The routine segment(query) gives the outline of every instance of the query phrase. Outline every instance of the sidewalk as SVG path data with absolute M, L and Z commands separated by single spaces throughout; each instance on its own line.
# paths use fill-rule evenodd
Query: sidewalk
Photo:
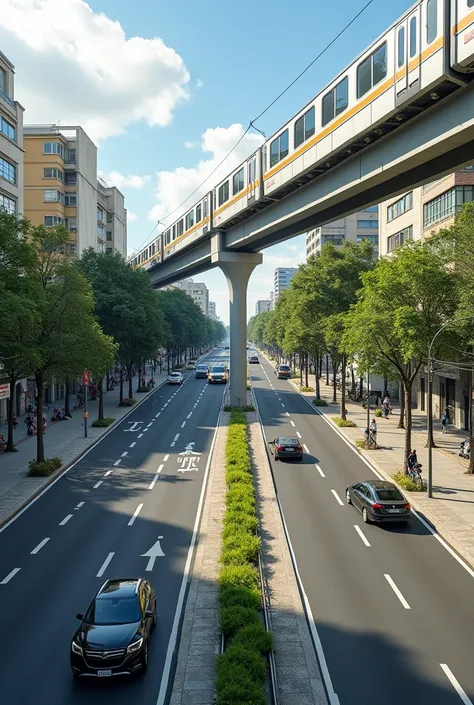
M 50 477 L 42 478 L 28 477 L 28 462 L 36 457 L 36 436 L 26 436 L 25 428 L 25 437 L 16 442 L 17 453 L 7 453 L 0 455 L 0 527 L 5 523 L 58 475 L 59 471 Z M 44 437 L 46 457 L 59 457 L 62 461 L 62 469 L 71 464 L 79 457 L 114 425 L 104 428 L 93 428 L 92 424 L 98 414 L 98 401 L 88 402 L 88 437 L 84 438 L 84 407 L 72 411 L 72 419 L 50 423 L 51 411 L 48 415 L 48 426 Z M 137 407 L 119 407 L 120 386 L 116 386 L 113 390 L 104 393 L 104 416 L 114 418 L 116 423 Z M 150 393 L 137 393 L 138 375 L 133 378 L 133 388 L 134 396 L 139 402 Z M 167 378 L 167 373 L 157 371 L 154 376 L 156 381 L 155 390 Z M 124 386 L 124 397 L 128 397 L 128 381 Z M 151 370 L 147 370 L 147 381 L 151 375 Z
M 469 564 L 474 567 L 474 475 L 466 475 L 468 463 L 457 455 L 461 441 L 468 435 L 464 432 L 451 427 L 448 434 L 442 434 L 440 421 L 435 421 L 434 440 L 438 447 L 433 450 L 433 498 L 429 499 L 426 492 L 414 493 L 403 490 L 412 505 Z M 380 450 L 367 451 L 358 449 L 359 453 L 383 475 L 388 479 L 404 466 L 404 429 L 397 429 L 400 410 L 394 406 L 393 412 L 388 419 L 377 418 L 377 440 Z M 363 432 L 366 427 L 367 411 L 361 405 L 348 400 L 346 404 L 349 419 L 356 424 L 358 428 L 338 428 L 332 421 L 332 417 L 339 416 L 339 404 L 332 404 L 333 389 L 321 379 L 321 396 L 330 406 L 317 408 L 351 444 L 363 438 Z M 412 447 L 417 449 L 418 457 L 423 466 L 423 475 L 426 480 L 427 460 L 427 450 L 425 446 L 427 438 L 426 413 L 413 409 Z M 309 385 L 315 389 L 315 376 L 310 374 Z M 314 393 L 301 393 L 312 402 Z M 292 382 L 299 389 L 299 379 Z

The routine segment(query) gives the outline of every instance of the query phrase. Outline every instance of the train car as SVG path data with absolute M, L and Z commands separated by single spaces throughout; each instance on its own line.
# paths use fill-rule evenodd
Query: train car
M 148 270 L 153 266 L 161 261 L 161 254 L 162 250 L 160 247 L 160 239 L 156 238 L 135 256 L 131 259 L 130 263 L 133 268 L 141 268 Z
M 217 229 L 225 226 L 229 227 L 257 211 L 262 194 L 261 163 L 260 149 L 258 150 L 240 165 L 227 177 L 217 184 L 213 191 L 213 202 L 214 206 L 213 217 L 213 228 Z
M 474 0 L 451 0 L 451 64 L 456 71 L 470 73 L 474 72 Z
M 451 68 L 449 59 L 450 47 L 449 24 L 450 0 L 420 0 L 383 34 L 312 101 L 263 145 L 264 194 L 273 198 L 281 198 L 316 176 L 335 166 L 421 112 L 429 108 L 442 98 L 466 84 L 467 79 Z
M 211 198 L 211 193 L 209 192 L 180 218 L 168 228 L 164 231 L 164 260 L 168 257 L 187 246 L 208 232 L 211 228 L 212 205 Z

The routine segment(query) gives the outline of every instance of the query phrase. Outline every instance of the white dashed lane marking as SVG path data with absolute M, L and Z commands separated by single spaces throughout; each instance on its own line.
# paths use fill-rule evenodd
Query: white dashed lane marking
M 337 490 L 331 489 L 331 492 L 334 496 L 336 500 L 339 504 L 340 506 L 344 506 L 344 502 L 341 499 L 336 491 Z
M 99 481 L 93 486 L 93 489 L 96 489 L 100 487 L 100 486 L 103 482 L 103 480 Z
M 4 585 L 8 583 L 21 569 L 19 568 L 14 568 L 0 583 L 0 585 Z
M 72 514 L 68 514 L 59 524 L 59 526 L 63 526 L 71 519 L 73 515 Z
M 143 507 L 143 503 L 140 503 L 134 513 L 130 519 L 127 525 L 128 526 L 132 526 L 141 510 Z
M 36 555 L 46 544 L 50 539 L 49 537 L 44 539 L 31 551 L 31 555 Z
M 118 460 L 114 462 L 114 466 L 118 466 L 121 462 L 121 459 L 118 459 Z
M 98 572 L 96 576 L 97 577 L 102 577 L 102 576 L 107 568 L 107 567 L 111 561 L 114 555 L 114 552 L 110 552 Z
M 135 441 L 136 442 L 132 442 L 129 447 L 132 448 L 136 445 L 137 442 Z
M 169 454 L 166 454 L 163 460 L 164 460 L 164 462 L 168 460 L 169 458 Z

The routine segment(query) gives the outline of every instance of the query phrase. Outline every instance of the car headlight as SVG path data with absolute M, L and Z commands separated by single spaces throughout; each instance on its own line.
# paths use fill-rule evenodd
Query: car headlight
M 139 651 L 141 648 L 144 640 L 143 638 L 139 638 L 128 646 L 127 651 L 128 655 L 129 654 Z
M 72 641 L 71 645 L 71 649 L 73 653 L 80 655 L 83 655 L 83 649 L 74 641 Z

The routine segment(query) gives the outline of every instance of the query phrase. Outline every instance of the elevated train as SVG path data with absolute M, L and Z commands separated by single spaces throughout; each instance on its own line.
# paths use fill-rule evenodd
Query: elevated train
M 216 230 L 226 230 L 334 167 L 422 112 L 431 108 L 441 100 L 469 83 L 474 77 L 474 0 L 419 0 L 312 100 L 247 159 L 222 180 L 180 218 L 130 259 L 131 266 L 149 269 Z

